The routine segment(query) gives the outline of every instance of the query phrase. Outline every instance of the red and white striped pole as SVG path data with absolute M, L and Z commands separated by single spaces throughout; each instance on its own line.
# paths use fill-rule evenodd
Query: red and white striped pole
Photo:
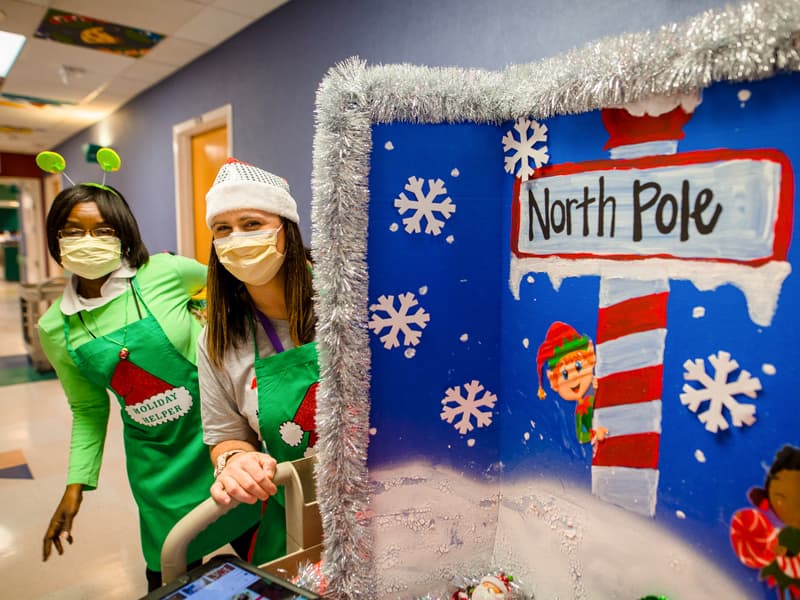
M 666 311 L 670 283 L 666 280 L 635 280 L 622 278 L 602 277 L 600 287 L 600 304 L 596 337 L 597 364 L 595 373 L 598 379 L 594 408 L 594 428 L 605 427 L 608 431 L 606 439 L 599 442 L 592 463 L 592 492 L 604 500 L 641 514 L 651 516 L 655 514 L 659 476 L 659 445 L 661 429 L 663 373 L 663 361 L 666 333 Z

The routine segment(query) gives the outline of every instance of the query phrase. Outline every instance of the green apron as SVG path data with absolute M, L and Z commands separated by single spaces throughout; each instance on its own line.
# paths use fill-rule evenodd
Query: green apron
M 316 342 L 285 350 L 269 319 L 256 312 L 275 350 L 275 354 L 262 358 L 259 354 L 252 315 L 250 320 L 255 350 L 254 364 L 258 396 L 259 433 L 268 453 L 279 463 L 303 458 L 308 450 L 316 444 L 317 437 L 315 424 L 316 404 L 316 393 L 319 377 Z M 258 565 L 282 556 L 286 553 L 285 503 L 283 489 L 279 487 L 279 492 L 262 505 L 262 516 L 251 562 Z
M 197 368 L 174 347 L 145 303 L 137 281 L 134 277 L 127 293 L 132 296 L 139 314 L 139 319 L 125 326 L 102 336 L 83 325 L 94 339 L 74 349 L 70 342 L 70 317 L 63 315 L 67 350 L 81 373 L 94 384 L 112 390 L 120 403 L 128 479 L 139 510 L 141 542 L 147 568 L 160 572 L 160 551 L 166 536 L 179 519 L 208 497 L 213 478 L 213 470 L 208 451 L 202 440 Z M 219 519 L 190 543 L 186 557 L 187 563 L 197 560 L 239 536 L 258 520 L 258 510 L 250 505 L 243 505 Z M 142 317 L 139 302 L 145 307 L 146 315 Z M 77 318 L 84 322 L 79 312 Z

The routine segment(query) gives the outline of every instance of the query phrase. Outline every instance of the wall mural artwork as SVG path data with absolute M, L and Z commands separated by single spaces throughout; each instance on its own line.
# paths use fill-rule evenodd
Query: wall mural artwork
M 623 108 L 602 109 L 583 117 L 601 121 L 607 138 L 601 149 L 610 151 L 610 159 L 541 164 L 524 180 L 517 176 L 512 222 L 511 290 L 519 300 L 522 277 L 529 272 L 546 273 L 556 289 L 566 277 L 599 277 L 597 320 L 597 384 L 589 405 L 593 414 L 585 428 L 593 434 L 592 489 L 597 496 L 634 511 L 655 515 L 659 477 L 659 454 L 664 397 L 665 353 L 669 336 L 668 317 L 671 282 L 686 279 L 701 291 L 727 284 L 739 288 L 745 295 L 749 319 L 756 325 L 770 327 L 784 282 L 792 269 L 787 259 L 793 224 L 794 180 L 791 160 L 779 147 L 794 146 L 783 135 L 785 124 L 793 120 L 790 108 L 778 109 L 786 87 L 789 97 L 797 97 L 797 82 L 781 78 L 766 85 L 744 86 L 717 85 L 705 91 L 670 97 L 658 97 Z M 754 425 L 758 405 L 741 399 L 757 399 L 763 385 L 725 349 L 713 350 L 704 357 L 687 356 L 679 363 L 684 381 L 679 399 L 711 433 Z M 577 140 L 558 144 L 559 133 L 571 117 L 558 117 L 548 124 L 526 121 L 524 126 L 549 130 L 551 159 L 585 155 L 593 137 L 589 132 Z M 540 163 L 539 147 L 511 149 L 521 164 Z M 732 325 L 746 315 L 733 315 L 720 331 L 706 334 L 724 340 Z M 715 140 L 713 149 L 696 149 L 695 139 Z M 564 333 L 554 343 L 573 344 L 580 338 Z M 747 147 L 761 135 L 767 147 Z M 756 338 L 737 357 L 761 344 Z M 739 102 L 745 92 L 750 103 Z
M 800 290 L 795 280 L 795 169 L 800 163 L 797 106 L 800 101 L 800 7 L 779 1 L 768 7 L 743 4 L 652 33 L 612 38 L 545 63 L 510 67 L 501 73 L 399 66 L 369 68 L 354 59 L 335 68 L 320 85 L 315 145 L 313 227 L 322 375 L 318 394 L 319 466 L 317 480 L 326 541 L 325 568 L 335 598 L 462 598 L 490 573 L 508 576 L 497 597 L 641 598 L 646 597 L 800 598 L 798 420 L 788 393 L 798 375 L 792 341 L 800 334 L 794 314 Z

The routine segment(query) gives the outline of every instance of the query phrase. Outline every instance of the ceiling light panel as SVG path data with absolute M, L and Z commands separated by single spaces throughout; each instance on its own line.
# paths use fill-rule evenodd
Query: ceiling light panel
M 6 78 L 16 60 L 26 41 L 25 36 L 18 34 L 0 30 L 0 78 Z

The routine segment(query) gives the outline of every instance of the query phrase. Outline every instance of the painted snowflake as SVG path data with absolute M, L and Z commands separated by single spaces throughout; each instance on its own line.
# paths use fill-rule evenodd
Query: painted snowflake
M 369 308 L 373 313 L 368 324 L 369 328 L 379 336 L 385 328 L 389 329 L 388 333 L 379 337 L 386 350 L 400 346 L 399 334 L 403 333 L 403 346 L 415 346 L 419 344 L 422 331 L 430 320 L 430 316 L 421 305 L 415 312 L 410 312 L 418 303 L 413 292 L 398 294 L 399 307 L 395 308 L 395 295 L 383 295 L 379 297 L 376 304 L 372 304 Z M 387 316 L 378 316 L 382 312 Z M 413 324 L 419 329 L 412 328 Z
M 446 389 L 445 397 L 441 402 L 443 406 L 440 418 L 448 423 L 452 423 L 456 418 L 460 417 L 454 426 L 459 433 L 464 435 L 473 429 L 472 419 L 474 418 L 478 429 L 492 424 L 492 411 L 497 399 L 496 395 L 484 389 L 477 379 L 463 385 L 467 395 L 462 397 L 461 386 Z M 481 391 L 485 392 L 479 397 Z
M 531 162 L 538 168 L 549 162 L 549 151 L 546 145 L 548 129 L 546 125 L 524 118 L 520 118 L 514 123 L 514 128 L 519 135 L 518 141 L 514 136 L 512 131 L 507 131 L 502 140 L 504 152 L 511 152 L 510 156 L 505 156 L 505 171 L 513 174 L 515 166 L 520 163 L 515 176 L 526 179 L 533 173 L 534 168 Z M 529 130 L 533 131 L 529 138 Z
M 704 359 L 687 360 L 683 365 L 685 369 L 684 380 L 699 382 L 702 387 L 698 389 L 686 383 L 680 396 L 681 403 L 687 406 L 695 414 L 703 403 L 708 402 L 708 409 L 698 414 L 698 418 L 708 431 L 715 433 L 719 430 L 727 430 L 729 425 L 723 413 L 726 407 L 733 425 L 737 427 L 749 426 L 756 422 L 756 405 L 738 402 L 734 396 L 744 395 L 750 398 L 756 398 L 757 392 L 762 389 L 761 382 L 745 370 L 740 371 L 737 380 L 729 380 L 730 375 L 739 368 L 738 362 L 731 358 L 730 352 L 720 351 L 707 357 L 714 370 L 713 379 L 706 371 Z
M 448 195 L 442 179 L 428 179 L 428 193 L 423 193 L 424 179 L 411 176 L 404 188 L 405 190 L 413 193 L 414 197 L 409 199 L 403 191 L 394 201 L 394 205 L 401 216 L 411 209 L 411 216 L 402 219 L 407 233 L 420 233 L 422 217 L 426 219 L 425 234 L 439 235 L 447 219 L 449 219 L 456 210 L 456 206 L 448 196 L 437 202 L 440 197 Z M 442 219 L 437 218 L 437 213 Z

